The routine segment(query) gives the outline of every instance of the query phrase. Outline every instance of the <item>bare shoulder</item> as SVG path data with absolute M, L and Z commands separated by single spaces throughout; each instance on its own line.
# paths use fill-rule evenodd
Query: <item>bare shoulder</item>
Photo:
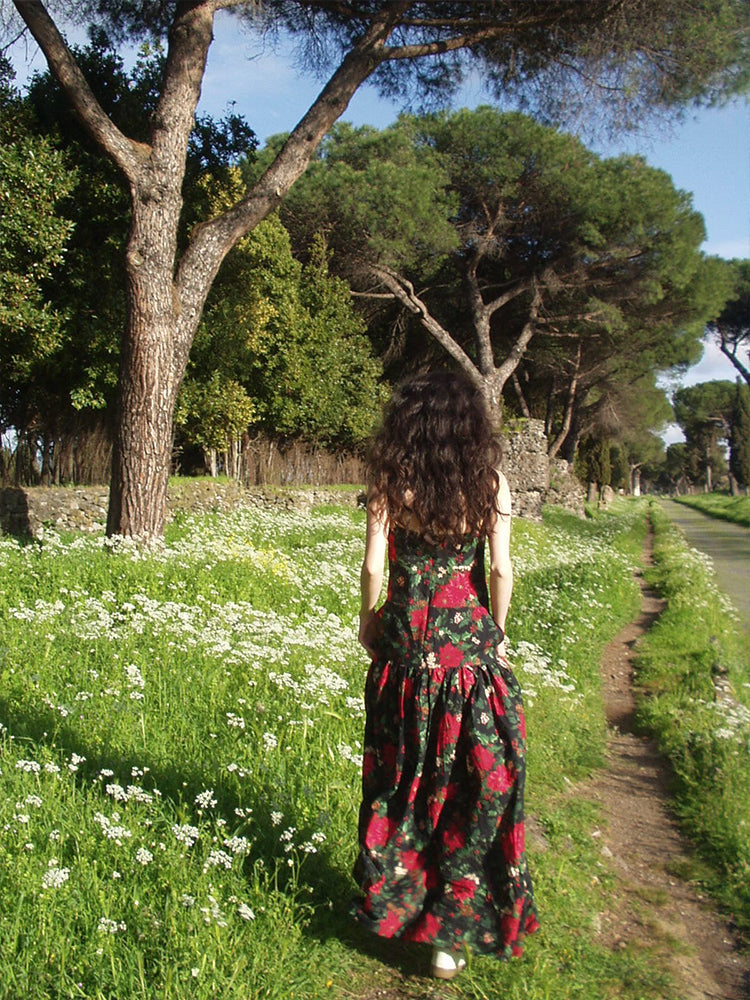
M 508 481 L 504 474 L 500 469 L 495 469 L 498 478 L 497 501 L 498 513 L 501 520 L 509 519 L 511 515 L 511 496 Z

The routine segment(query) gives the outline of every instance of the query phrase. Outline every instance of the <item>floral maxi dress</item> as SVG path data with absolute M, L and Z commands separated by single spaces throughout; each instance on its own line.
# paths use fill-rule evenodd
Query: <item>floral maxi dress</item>
M 525 766 L 525 724 L 520 688 L 507 661 L 496 653 L 503 634 L 490 615 L 484 564 L 484 538 L 467 537 L 460 546 L 429 542 L 416 533 L 397 526 L 390 533 L 388 598 L 378 613 L 378 653 L 369 670 L 365 689 L 366 721 L 359 831 L 360 850 L 354 873 L 365 897 L 354 905 L 354 917 L 380 936 L 434 944 L 454 952 L 466 945 L 474 951 L 508 957 L 521 953 L 524 936 L 538 928 L 524 846 L 523 793 Z

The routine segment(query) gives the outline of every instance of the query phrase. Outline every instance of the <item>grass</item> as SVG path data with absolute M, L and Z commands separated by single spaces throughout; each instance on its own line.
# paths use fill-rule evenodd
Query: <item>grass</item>
M 330 505 L 305 513 L 244 508 L 175 517 L 164 547 L 148 551 L 90 536 L 46 534 L 26 546 L 0 538 L 0 769 L 5 792 L 0 807 L 0 997 L 193 1000 L 372 996 L 373 984 L 397 985 L 417 997 L 446 994 L 418 974 L 425 958 L 355 931 L 347 917 L 356 836 L 365 659 L 356 642 L 357 583 L 364 533 L 364 512 Z M 480 998 L 665 1000 L 673 996 L 667 976 L 648 948 L 610 949 L 597 931 L 597 915 L 611 908 L 615 881 L 591 834 L 602 822 L 597 805 L 569 793 L 575 782 L 601 764 L 605 741 L 599 670 L 602 647 L 637 610 L 640 597 L 632 576 L 645 532 L 644 506 L 622 504 L 587 522 L 551 509 L 542 525 L 516 521 L 513 539 L 517 584 L 508 625 L 514 662 L 525 693 L 530 744 L 527 809 L 540 830 L 531 858 L 543 928 L 514 964 L 478 958 L 449 994 Z
M 750 688 L 750 650 L 731 606 L 715 586 L 710 561 L 689 547 L 655 502 L 650 515 L 655 530 L 654 567 L 648 574 L 648 579 L 667 600 L 667 607 L 640 645 L 635 678 L 643 693 L 639 706 L 639 722 L 656 735 L 662 750 L 671 758 L 675 775 L 674 791 L 677 812 L 709 868 L 696 863 L 694 876 L 710 886 L 746 931 L 750 931 Z
M 711 516 L 745 526 L 750 527 L 750 496 L 732 496 L 720 493 L 710 493 L 676 497 L 677 502 L 697 509 Z

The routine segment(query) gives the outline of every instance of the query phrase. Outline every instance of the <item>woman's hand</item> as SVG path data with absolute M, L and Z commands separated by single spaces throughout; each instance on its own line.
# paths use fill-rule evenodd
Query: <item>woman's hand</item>
M 377 656 L 377 629 L 376 620 L 374 612 L 370 612 L 366 615 L 360 615 L 359 641 L 373 659 Z
M 497 644 L 496 650 L 499 657 L 507 660 L 508 658 L 506 648 L 506 637 L 504 636 L 501 642 Z

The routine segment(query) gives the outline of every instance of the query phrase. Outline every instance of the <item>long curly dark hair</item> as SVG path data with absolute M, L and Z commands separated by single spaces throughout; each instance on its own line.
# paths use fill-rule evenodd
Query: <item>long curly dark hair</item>
M 497 510 L 498 470 L 502 453 L 481 394 L 467 377 L 458 373 L 436 371 L 415 376 L 397 386 L 384 414 L 382 425 L 371 441 L 368 456 L 370 503 L 384 504 L 391 523 L 405 523 L 416 520 L 422 533 L 436 539 L 458 542 L 469 533 L 482 533 Z

